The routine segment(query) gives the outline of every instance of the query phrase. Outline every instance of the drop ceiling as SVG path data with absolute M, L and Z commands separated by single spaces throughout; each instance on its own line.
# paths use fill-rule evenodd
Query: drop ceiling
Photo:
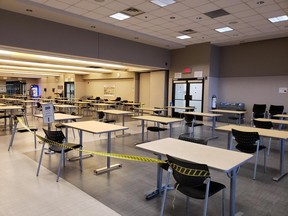
M 182 48 L 189 45 L 207 42 L 220 46 L 243 43 L 247 42 L 284 37 L 288 37 L 288 21 L 276 23 L 271 23 L 268 18 L 279 16 L 288 15 L 288 0 L 180 0 L 175 3 L 165 7 L 160 7 L 152 3 L 148 0 L 20 0 L 0 0 L 0 8 L 7 10 L 32 16 L 89 30 L 119 37 L 143 43 L 168 49 L 175 49 Z M 125 20 L 120 21 L 109 17 L 113 14 L 122 11 L 130 11 L 136 14 Z M 154 70 L 158 68 L 146 68 L 137 66 L 125 65 L 125 69 L 117 68 L 115 70 L 132 71 L 137 71 Z M 216 28 L 229 27 L 233 29 L 233 31 L 222 33 L 215 31 Z M 192 38 L 181 40 L 175 37 L 186 34 Z M 96 61 L 91 59 L 84 67 L 93 66 L 90 61 Z M 51 59 L 44 62 L 56 64 Z M 37 61 L 30 56 L 31 58 L 25 60 Z M 10 57 L 15 60 L 22 60 L 11 56 Z M 33 54 L 49 55 L 49 54 L 37 53 Z M 66 56 L 59 56 L 64 58 L 71 58 Z M 111 69 L 111 67 L 101 67 L 104 68 Z M 59 55 L 51 54 L 54 57 Z M 4 58 L 0 54 L 0 59 Z M 23 55 L 26 52 L 21 51 Z

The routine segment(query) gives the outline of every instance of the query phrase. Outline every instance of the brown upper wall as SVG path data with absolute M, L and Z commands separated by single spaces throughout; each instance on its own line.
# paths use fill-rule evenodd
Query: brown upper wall
M 116 61 L 126 63 L 150 66 L 155 67 L 168 68 L 170 65 L 170 51 L 165 49 L 148 45 L 111 36 L 54 22 L 0 9 L 0 45 L 16 47 L 35 50 L 59 53 L 106 60 Z
M 274 39 L 269 40 L 247 43 L 232 46 L 222 47 L 220 49 L 220 66 L 219 77 L 241 77 L 264 76 L 275 76 L 288 75 L 288 37 L 284 38 Z

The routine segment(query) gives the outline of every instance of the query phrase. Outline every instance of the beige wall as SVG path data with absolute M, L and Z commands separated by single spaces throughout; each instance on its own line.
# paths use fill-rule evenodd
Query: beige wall
M 266 104 L 268 109 L 271 104 L 276 105 L 284 105 L 284 111 L 288 113 L 288 93 L 284 94 L 279 94 L 279 88 L 284 87 L 288 88 L 288 76 L 268 76 L 264 77 L 241 77 L 219 78 L 219 92 L 220 96 L 218 99 L 219 102 L 242 102 L 246 104 L 247 115 L 245 120 L 250 121 L 253 104 L 261 103 Z
M 110 99 L 114 99 L 117 97 L 121 97 L 122 100 L 134 100 L 134 79 L 110 79 L 105 80 L 85 80 L 83 84 L 85 88 L 86 95 L 90 95 L 94 97 L 98 96 L 102 98 Z M 104 86 L 114 86 L 115 88 L 115 95 L 111 96 L 104 95 Z M 78 89 L 79 85 L 77 88 Z
M 143 106 L 148 107 L 163 107 L 166 105 L 164 104 L 165 98 L 165 71 L 158 71 L 160 72 L 142 73 L 140 75 L 140 102 L 144 103 L 145 105 Z

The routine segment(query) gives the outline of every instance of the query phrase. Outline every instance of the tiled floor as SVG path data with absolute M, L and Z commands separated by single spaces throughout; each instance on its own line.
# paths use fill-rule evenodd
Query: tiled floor
M 151 200 L 145 200 L 145 193 L 154 188 L 156 181 L 156 165 L 154 164 L 112 159 L 112 163 L 119 163 L 123 165 L 121 169 L 110 172 L 112 173 L 95 176 L 93 170 L 105 166 L 106 158 L 98 156 L 84 160 L 84 169 L 81 175 L 78 162 L 67 162 L 59 182 L 56 184 L 56 172 L 58 164 L 59 155 L 45 155 L 39 177 L 35 176 L 41 146 L 39 143 L 37 151 L 34 150 L 32 134 L 16 134 L 13 147 L 10 152 L 7 151 L 10 135 L 0 132 L 0 169 L 1 173 L 0 182 L 0 194 L 1 198 L 0 205 L 0 215 L 95 215 L 111 215 L 146 216 L 155 216 L 160 214 L 161 196 Z M 273 182 L 272 177 L 278 173 L 279 163 L 279 147 L 278 140 L 273 140 L 272 148 L 268 161 L 268 169 L 266 174 L 263 173 L 263 155 L 260 154 L 257 180 L 252 180 L 253 160 L 240 169 L 237 179 L 236 208 L 239 216 L 243 214 L 248 216 L 261 215 L 267 215 L 280 216 L 285 215 L 288 202 L 288 176 L 279 182 Z M 139 121 L 130 121 L 126 124 L 130 129 L 131 136 L 120 138 L 113 136 L 112 143 L 112 152 L 119 153 L 155 157 L 154 155 L 136 148 L 135 144 L 141 140 L 141 127 L 137 127 Z M 166 215 L 174 215 L 178 216 L 185 215 L 185 204 L 184 197 L 179 193 L 171 191 L 168 196 Z M 106 151 L 106 135 L 94 135 L 84 132 L 84 148 L 93 151 Z M 221 215 L 221 193 L 209 199 L 208 215 Z M 209 141 L 208 145 L 225 148 L 227 141 L 227 134 L 215 131 L 219 138 Z M 203 202 L 197 200 L 191 200 L 190 215 L 202 215 Z M 211 169 L 213 180 L 223 182 L 229 189 L 229 180 L 226 175 Z M 211 131 L 209 127 L 197 127 L 196 136 L 209 136 Z M 177 138 L 185 129 L 179 124 L 173 128 L 173 137 Z M 43 134 L 41 130 L 42 126 L 41 120 L 34 120 L 35 125 L 39 125 L 39 134 Z M 156 134 L 149 133 L 149 139 L 157 139 Z M 74 141 L 70 130 L 70 141 L 78 142 L 78 135 Z M 167 131 L 161 134 L 162 138 L 169 136 Z M 172 201 L 175 197 L 175 204 L 172 208 Z M 229 196 L 229 190 L 227 190 L 227 204 Z M 77 155 L 77 151 L 69 155 Z M 287 159 L 284 164 L 287 166 Z M 288 156 L 286 151 L 285 156 Z

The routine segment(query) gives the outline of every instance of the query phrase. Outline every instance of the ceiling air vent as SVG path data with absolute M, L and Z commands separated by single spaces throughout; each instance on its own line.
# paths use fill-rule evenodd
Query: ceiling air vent
M 209 17 L 212 18 L 217 18 L 223 16 L 231 14 L 226 11 L 222 9 L 217 9 L 219 10 L 212 11 L 205 13 L 204 14 Z
M 184 35 L 188 35 L 196 33 L 197 32 L 191 29 L 188 29 L 178 32 Z
M 120 12 L 123 13 L 132 17 L 137 16 L 144 13 L 144 11 L 131 7 L 126 9 Z

